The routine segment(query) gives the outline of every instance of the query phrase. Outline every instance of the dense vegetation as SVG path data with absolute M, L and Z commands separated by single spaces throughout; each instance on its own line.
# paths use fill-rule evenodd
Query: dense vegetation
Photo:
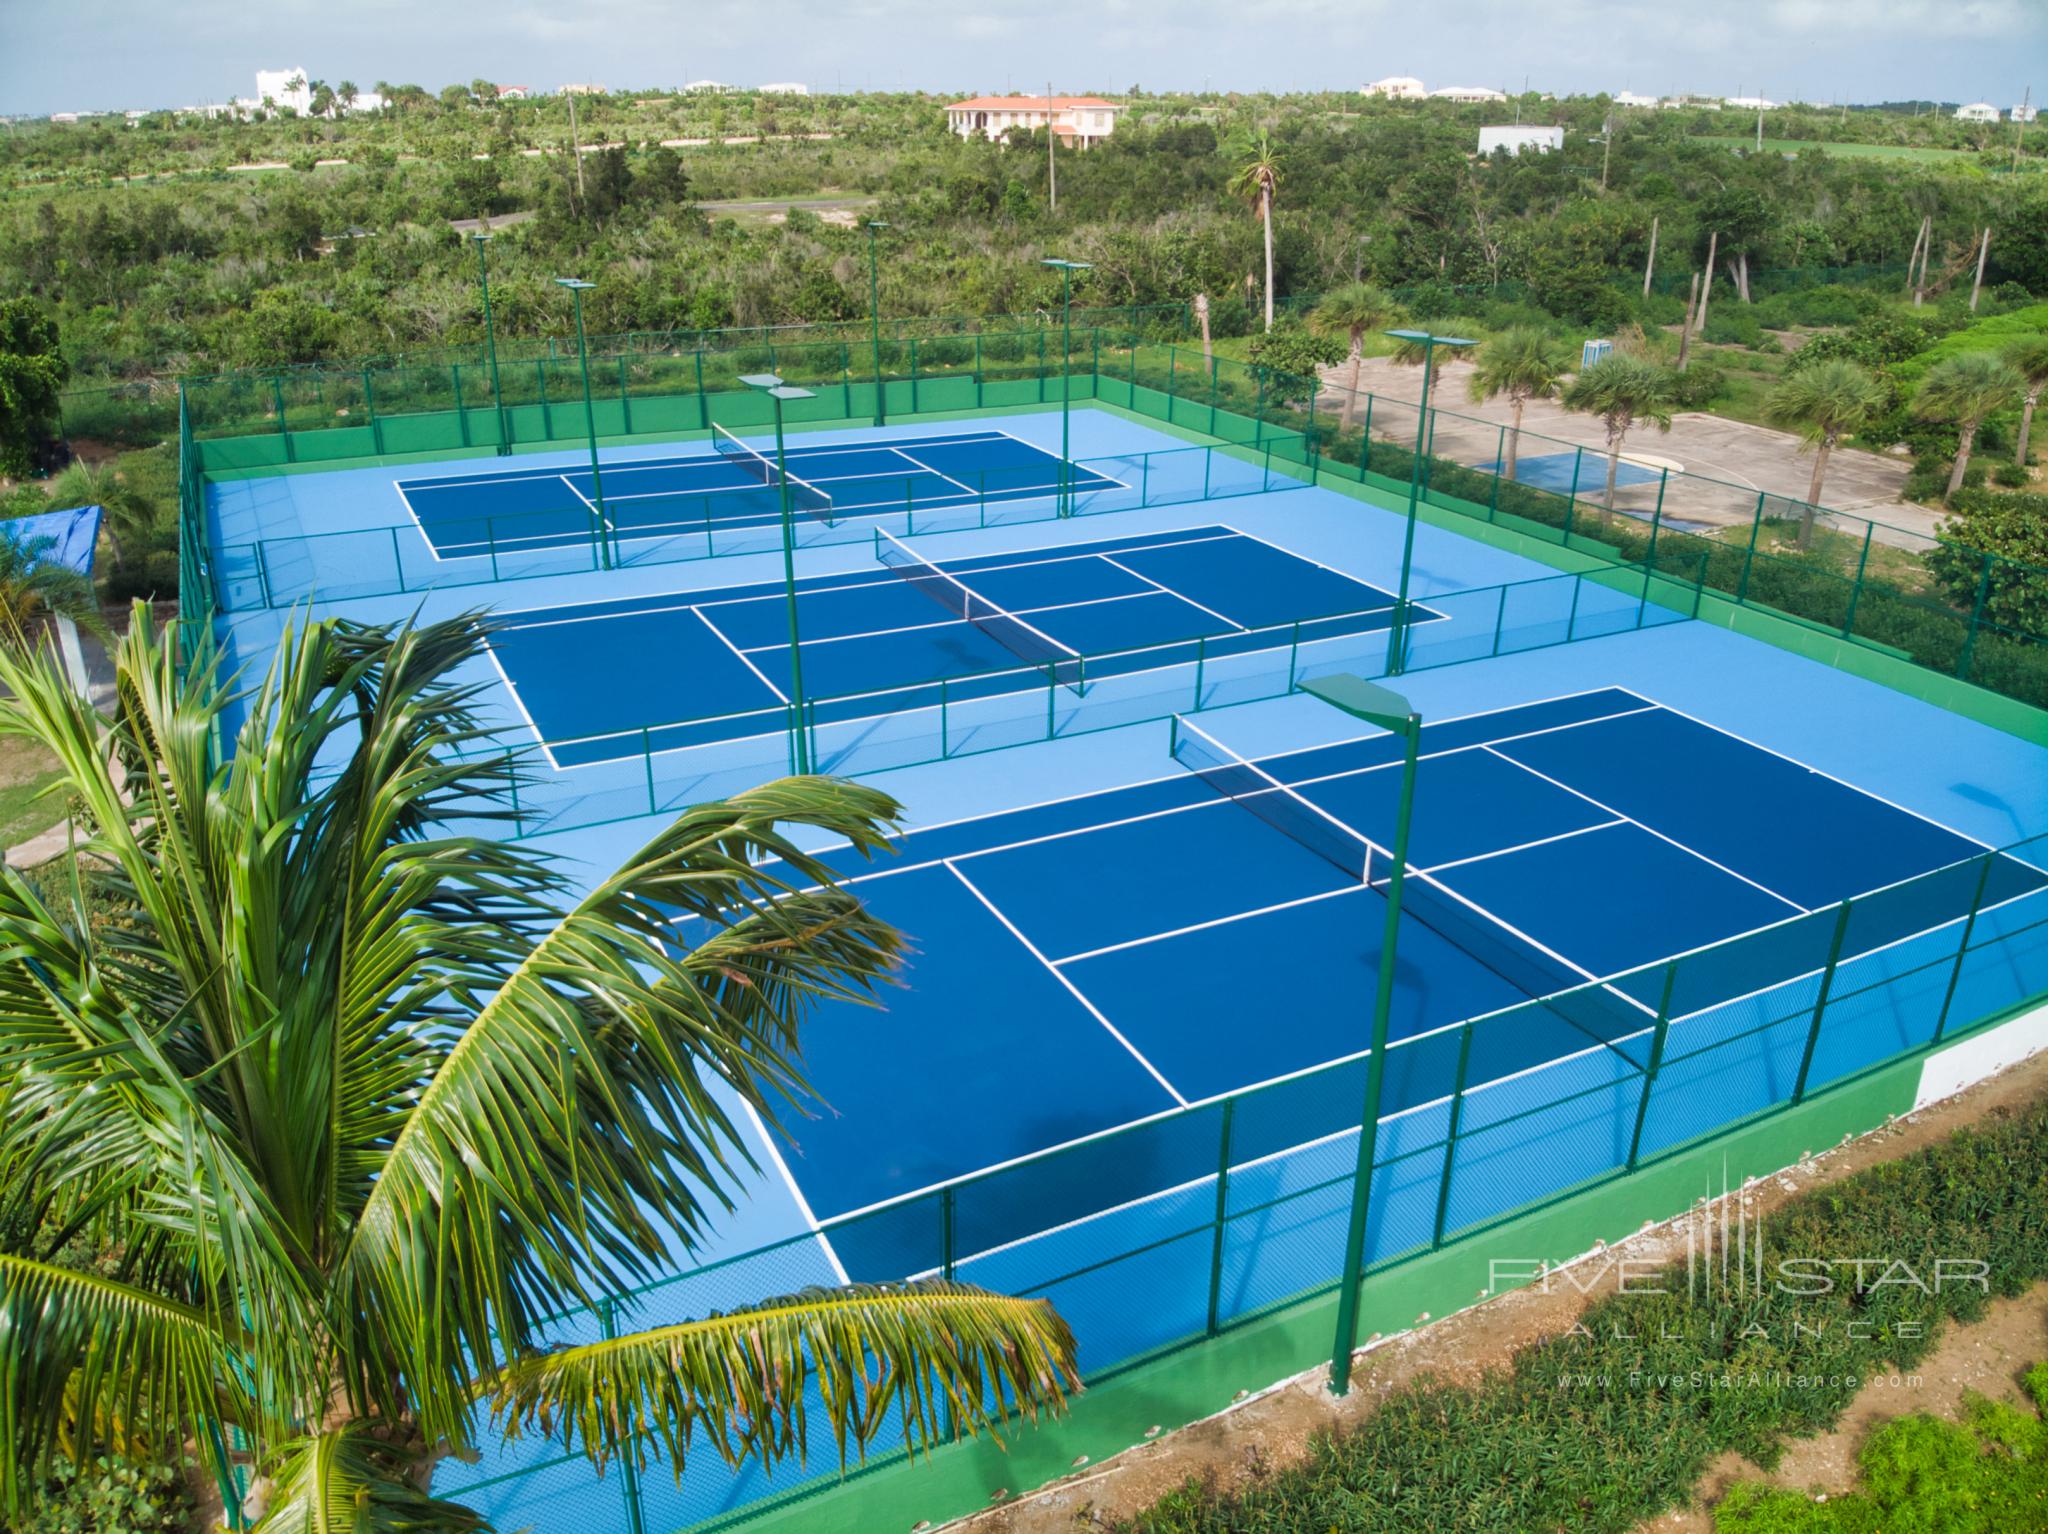
M 1893 1266 L 1867 1268 L 1869 1288 L 1850 1280 L 1847 1267 L 1827 1294 L 1784 1292 L 1806 1284 L 1745 1285 L 1705 1259 L 1692 1294 L 1685 1263 L 1592 1305 L 1570 1334 L 1523 1349 L 1509 1369 L 1466 1387 L 1426 1379 L 1391 1393 L 1355 1430 L 1317 1440 L 1305 1465 L 1273 1474 L 1230 1496 L 1192 1484 L 1126 1527 L 1133 1534 L 1230 1534 L 1327 1529 L 1356 1534 L 1445 1526 L 1467 1531 L 1550 1529 L 1622 1532 L 1683 1501 L 1714 1456 L 1732 1450 L 1763 1466 L 1774 1464 L 1788 1438 L 1828 1428 L 1872 1376 L 1911 1369 L 1932 1350 L 1945 1322 L 1976 1319 L 1989 1297 L 1975 1286 L 1950 1282 L 1931 1294 L 1902 1277 L 1909 1270 L 1930 1287 L 1936 1257 L 1983 1260 L 1991 1294 L 2013 1295 L 2048 1276 L 2048 1231 L 2042 1224 L 2040 1191 L 2048 1174 L 2048 1103 L 1800 1197 L 1772 1214 L 1765 1236 L 1769 1263 L 1852 1252 Z M 1884 1529 L 1959 1526 L 1888 1521 Z
M 1855 133 L 1985 150 L 1952 165 L 1735 152 L 1702 139 L 1726 114 L 1617 112 L 1611 146 L 1596 141 L 1609 110 L 1604 98 L 1518 104 L 1525 119 L 1563 122 L 1567 147 L 1559 154 L 1473 159 L 1476 127 L 1508 109 L 1376 102 L 1349 96 L 1135 98 L 1126 122 L 1103 148 L 1061 158 L 1056 211 L 1048 202 L 1045 154 L 949 136 L 937 96 L 592 98 L 580 101 L 581 175 L 569 152 L 566 98 L 481 106 L 418 92 L 387 113 L 346 119 L 29 125 L 0 140 L 0 287 L 33 295 L 56 313 L 75 381 L 468 344 L 481 334 L 474 255 L 450 220 L 524 213 L 493 247 L 493 300 L 502 334 L 561 334 L 567 299 L 549 280 L 570 270 L 598 281 L 588 312 L 593 333 L 831 320 L 866 313 L 865 217 L 887 219 L 882 305 L 885 314 L 1027 312 L 1053 303 L 1058 285 L 1036 262 L 1050 250 L 1095 263 L 1076 285 L 1078 304 L 1179 303 L 1208 292 L 1224 335 L 1245 328 L 1264 278 L 1258 221 L 1229 185 L 1243 134 L 1267 131 L 1282 171 L 1274 227 L 1276 293 L 1317 292 L 1358 277 L 1389 287 L 1508 285 L 1553 317 L 1609 328 L 1641 313 L 1641 271 L 1657 223 L 1663 321 L 1717 230 L 1721 256 L 1754 270 L 1904 263 L 1925 214 L 1935 220 L 1935 275 L 1960 274 L 1978 228 L 1994 225 L 1989 282 L 2048 292 L 2048 176 L 2012 165 L 2005 138 L 1939 118 L 1781 113 L 1771 132 L 1815 139 Z M 838 224 L 800 209 L 782 223 L 705 208 L 710 202 L 836 195 Z

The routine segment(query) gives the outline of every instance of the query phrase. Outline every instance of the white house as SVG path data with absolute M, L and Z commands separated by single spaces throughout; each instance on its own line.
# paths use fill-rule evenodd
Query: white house
M 1484 87 L 1460 86 L 1449 86 L 1429 92 L 1430 99 L 1464 103 L 1492 103 L 1505 102 L 1507 98 L 1504 92 Z
M 1739 96 L 1723 98 L 1723 104 L 1728 107 L 1740 110 L 1775 110 L 1779 104 L 1761 96 Z
M 271 105 L 280 110 L 288 107 L 300 115 L 307 115 L 311 108 L 312 94 L 309 83 L 310 77 L 303 68 L 280 70 L 257 70 L 256 75 L 255 103 L 260 107 L 267 99 Z
M 794 82 L 777 82 L 760 85 L 757 89 L 760 94 L 769 94 L 799 96 L 808 96 L 810 92 L 806 84 Z
M 1658 97 L 1623 90 L 1612 97 L 1615 106 L 1650 109 L 1659 106 Z
M 1008 96 L 972 98 L 947 105 L 948 130 L 963 138 L 978 135 L 994 141 L 1015 127 L 1035 131 L 1048 127 L 1071 147 L 1086 148 L 1107 138 L 1113 131 L 1117 115 L 1124 106 L 1091 96 Z
M 2016 123 L 2031 123 L 2037 119 L 2039 109 L 2027 104 L 2020 104 L 2011 108 L 2009 114 L 2009 120 Z
M 1560 126 L 1505 125 L 1480 128 L 1477 152 L 1483 157 L 1490 155 L 1497 150 L 1504 150 L 1511 155 L 1518 155 L 1524 151 L 1547 152 L 1562 149 L 1565 129 Z
M 608 94 L 607 87 L 601 83 L 565 83 L 558 87 L 558 94 L 588 96 L 599 96 Z
M 728 84 L 709 79 L 702 79 L 684 84 L 682 88 L 684 94 L 722 94 L 729 93 L 735 88 Z
M 1979 102 L 1959 106 L 1954 113 L 1955 120 L 1982 123 L 1997 123 L 2000 119 L 2000 114 L 1997 108 L 1989 103 Z
M 1400 100 L 1423 100 L 1427 93 L 1421 80 L 1413 77 L 1388 77 L 1365 86 L 1362 94 Z
M 514 100 L 523 101 L 531 98 L 531 90 L 527 85 L 519 84 L 499 84 L 494 86 L 496 100 Z

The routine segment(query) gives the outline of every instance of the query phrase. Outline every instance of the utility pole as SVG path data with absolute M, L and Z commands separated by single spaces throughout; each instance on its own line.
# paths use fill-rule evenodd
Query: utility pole
M 1057 212 L 1056 166 L 1053 95 L 1051 82 L 1049 80 L 1046 93 L 1047 110 L 1049 212 Z
M 1658 242 L 1660 217 L 1653 215 L 1653 224 L 1650 238 L 1643 285 L 1643 297 L 1647 300 L 1650 295 Z
M 2013 168 L 2016 172 L 2019 167 L 2026 123 L 2031 110 L 2031 85 L 2024 90 L 2022 106 L 2015 115 L 2016 136 L 2013 157 Z
M 1713 231 L 1710 235 L 1710 244 L 1697 315 L 1697 330 L 1703 334 L 1711 291 L 1714 279 L 1714 263 L 1717 255 L 1718 243 L 1718 231 Z
M 1601 190 L 1606 190 L 1608 184 L 1609 164 L 1613 134 L 1612 115 L 1610 111 L 1603 122 L 1603 132 L 1602 136 L 1603 152 L 1601 183 Z
M 1676 369 L 1681 373 L 1686 370 L 1695 314 L 1698 302 L 1700 274 L 1696 271 L 1692 276 L 1681 334 Z
M 1970 310 L 1974 313 L 1977 307 L 1988 254 L 1988 244 L 1991 231 L 1989 226 L 1985 226 L 1982 235 L 1970 303 Z

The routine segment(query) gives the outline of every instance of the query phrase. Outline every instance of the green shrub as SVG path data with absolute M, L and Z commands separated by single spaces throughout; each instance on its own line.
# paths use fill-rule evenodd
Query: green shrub
M 1753 308 L 1736 302 L 1726 302 L 1710 306 L 1708 321 L 1701 333 L 1704 340 L 1714 343 L 1754 346 L 1762 339 L 1762 327 Z
M 1726 377 L 1722 370 L 1710 363 L 1701 362 L 1690 364 L 1685 371 L 1674 375 L 1672 395 L 1675 404 L 1686 409 L 1698 409 L 1707 406 L 1724 393 L 1726 388 Z
M 2004 488 L 2022 488 L 2030 482 L 2030 474 L 2026 467 L 2012 462 L 1998 464 L 1992 473 L 1993 482 Z
M 1620 1534 L 1684 1500 L 1714 1457 L 1732 1449 L 1768 1467 L 1788 1438 L 1829 1428 L 1871 1375 L 1914 1368 L 1934 1346 L 1946 1320 L 1975 1320 L 1989 1303 L 1983 1288 L 1947 1284 L 1930 1293 L 1900 1283 L 1796 1295 L 1740 1279 L 1711 1259 L 1631 1283 L 1633 1291 L 1596 1300 L 1569 1333 L 1520 1350 L 1509 1366 L 1467 1386 L 1422 1379 L 1393 1392 L 1354 1428 L 1316 1439 L 1307 1461 L 1227 1495 L 1191 1483 L 1122 1528 L 1147 1534 L 1411 1533 L 1436 1527 L 1474 1534 L 1542 1529 Z M 1872 1254 L 1930 1273 L 1936 1256 L 1984 1262 L 1991 1294 L 2014 1295 L 2048 1275 L 2048 1226 L 2041 1200 L 2048 1169 L 2048 1103 L 2037 1104 L 1786 1202 L 1758 1239 L 1773 1257 Z M 1884 1485 L 1924 1486 L 1927 1466 L 1955 1459 L 1917 1430 L 1887 1441 L 1873 1458 Z M 2005 1520 L 1975 1527 L 2040 1527 L 2037 1501 L 2027 1521 L 2015 1521 L 2048 1459 L 2043 1452 L 1984 1502 Z M 2003 1408 L 1972 1420 L 1978 1437 L 2001 1445 L 2027 1431 L 2027 1420 Z M 1912 1527 L 1904 1523 L 1813 1525 L 1757 1521 L 1745 1529 L 1875 1530 Z M 1764 1495 L 1748 1494 L 1749 1507 L 1791 1516 Z M 1995 1464 L 1976 1467 L 1978 1486 L 1994 1479 Z
M 117 1455 L 100 1457 L 83 1469 L 61 1460 L 24 1520 L 3 1527 L 6 1534 L 187 1534 L 194 1526 L 195 1508 L 177 1464 L 161 1461 L 136 1461 Z

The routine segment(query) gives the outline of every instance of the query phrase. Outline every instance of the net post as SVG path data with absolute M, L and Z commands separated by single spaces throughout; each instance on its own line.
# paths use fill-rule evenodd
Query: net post
M 1576 618 L 1585 581 L 1585 572 L 1573 572 L 1572 599 L 1568 613 L 1566 643 L 1570 643 L 1575 636 Z
M 259 538 L 253 544 L 256 555 L 256 566 L 259 588 L 265 609 L 274 606 L 273 588 L 268 569 L 267 540 Z
M 1210 492 L 1214 449 L 1214 445 L 1205 445 L 1204 450 L 1203 488 L 1202 499 L 1206 502 L 1210 497 Z
M 949 759 L 950 754 L 949 725 L 949 702 L 948 679 L 943 677 L 939 681 L 939 715 L 941 738 L 941 760 Z
M 1360 451 L 1359 480 L 1363 484 L 1369 465 L 1370 458 L 1371 428 L 1372 413 L 1375 397 L 1369 390 L 1366 394 L 1366 407 L 1363 425 Z
M 1139 508 L 1142 509 L 1149 505 L 1149 477 L 1151 452 L 1141 455 L 1141 480 Z
M 652 757 L 650 726 L 643 725 L 641 730 L 643 762 L 650 814 L 657 812 L 658 806 Z
M 1197 638 L 1197 649 L 1194 688 L 1191 711 L 1200 711 L 1203 706 L 1203 698 L 1206 664 L 1206 635 Z
M 1498 587 L 1496 620 L 1491 650 L 1491 655 L 1495 657 L 1499 655 L 1504 632 L 1505 598 L 1508 587 L 1505 583 Z
M 1791 1100 L 1795 1105 L 1803 1101 L 1819 1036 L 1854 906 L 1854 900 L 1844 899 L 1833 933 L 1828 956 L 1819 988 L 1811 1025 L 1804 1045 Z
M 1287 680 L 1287 692 L 1291 693 L 1295 688 L 1297 676 L 1301 625 L 1301 620 L 1297 619 L 1291 624 Z
M 1578 444 L 1574 450 L 1574 462 L 1571 483 L 1568 489 L 1568 500 L 1563 527 L 1563 541 L 1568 546 L 1573 531 L 1576 509 L 1577 487 L 1581 475 L 1584 447 Z
M 1931 1041 L 1938 1044 L 1944 1036 L 1947 1021 L 1966 960 L 1977 917 L 1981 909 L 1991 869 L 2000 854 L 1993 851 L 1984 854 L 1980 875 L 1960 937 L 1955 961 L 1948 982 Z
M 1215 1337 L 1219 1332 L 1220 1296 L 1228 1212 L 1229 1178 L 1232 1157 L 1233 1125 L 1236 1097 L 1225 1097 L 1222 1104 L 1212 1241 L 1205 1328 L 1206 1336 Z
M 403 593 L 407 591 L 398 534 L 399 528 L 393 524 L 390 529 L 395 578 L 399 592 Z
M 1462 1120 L 1462 1109 L 1467 1082 L 1474 1023 L 1468 1019 L 1462 1027 L 1442 1163 L 1432 1233 L 1431 1250 L 1440 1249 L 1443 1244 L 1454 1165 L 1454 1158 Z
M 1642 1090 L 1632 1134 L 1626 1168 L 1631 1173 L 1638 1168 L 1641 1144 L 1652 1094 L 1661 1070 L 1668 1037 L 1671 1002 L 1679 963 L 1674 959 L 1667 964 L 1656 1020 L 1650 1057 L 1644 1072 Z
M 1505 472 L 1505 454 L 1506 426 L 1497 426 L 1496 451 L 1489 493 L 1488 516 L 1489 524 L 1497 520 L 1500 484 Z

